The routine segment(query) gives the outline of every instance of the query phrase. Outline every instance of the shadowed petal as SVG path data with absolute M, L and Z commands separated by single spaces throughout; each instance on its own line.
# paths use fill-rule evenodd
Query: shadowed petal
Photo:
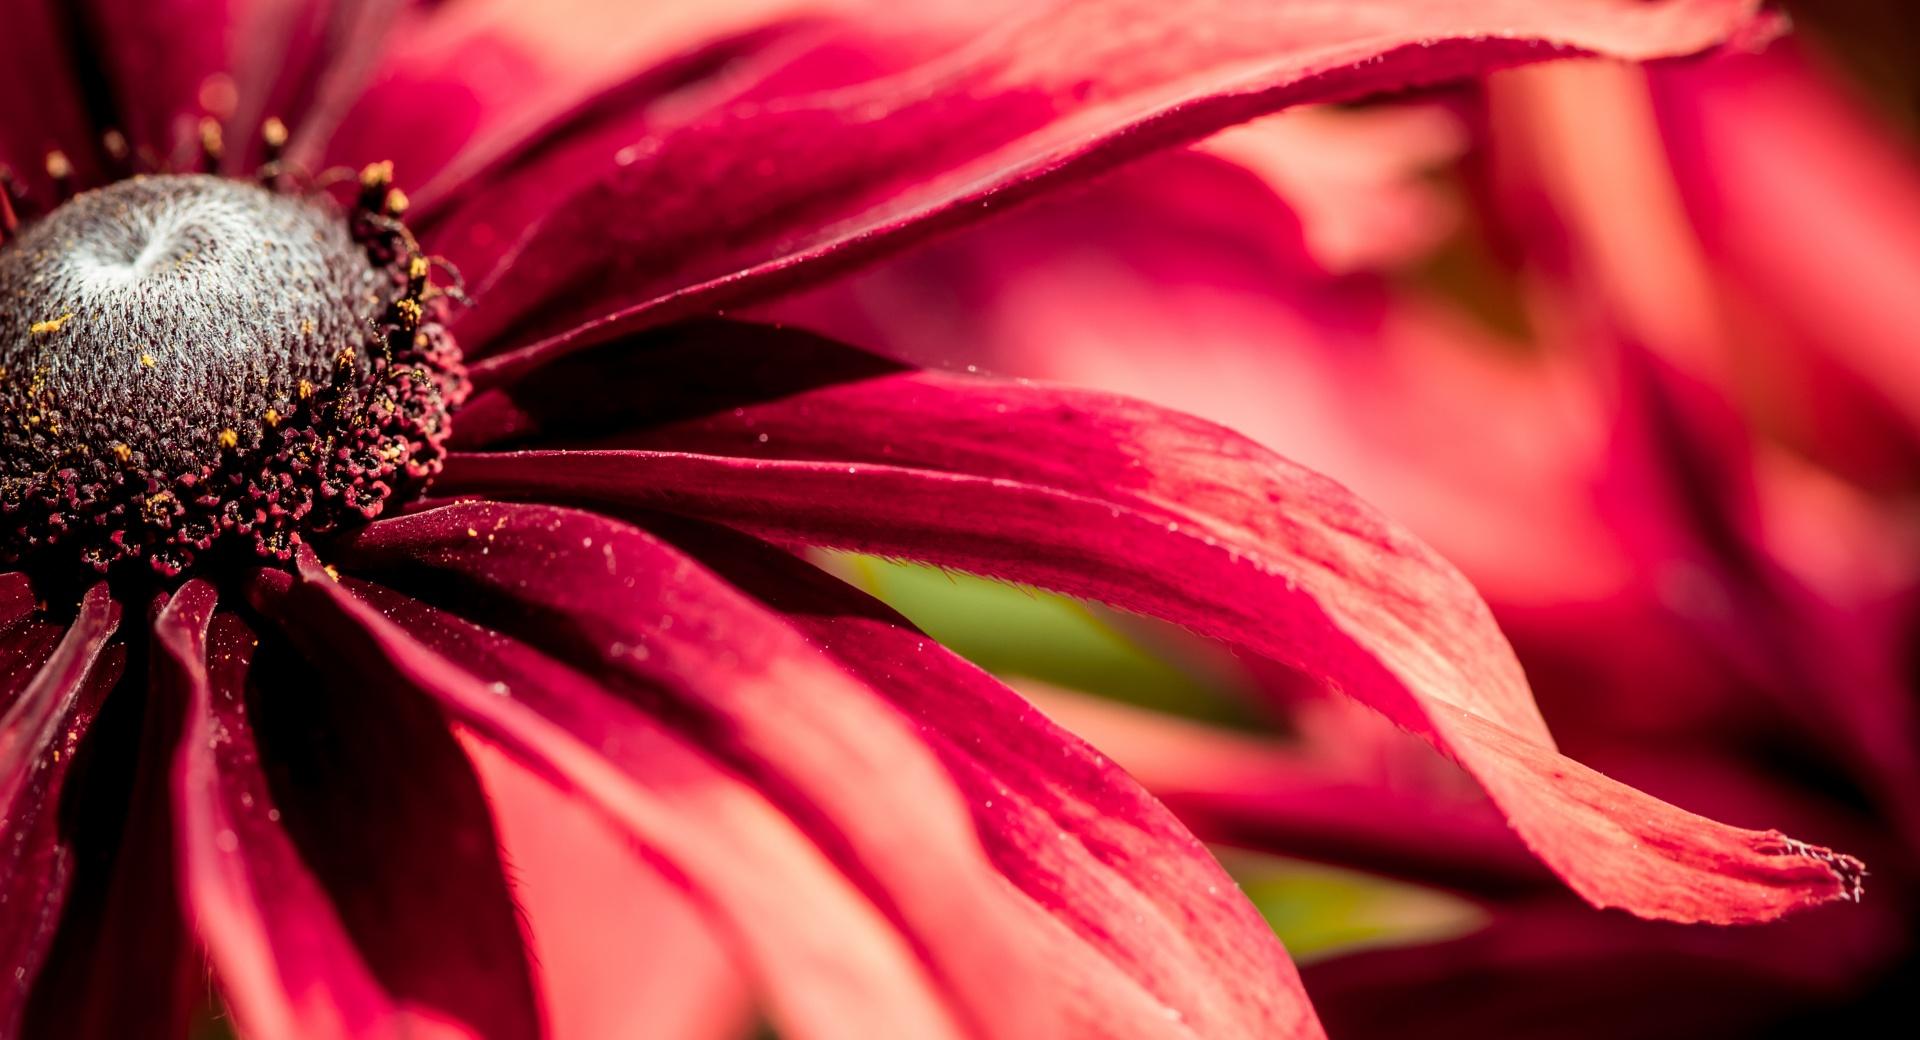
M 1536 1036 L 1573 1040 L 1688 1040 L 1702 1036 L 1769 1036 L 1794 1019 L 1840 1026 L 1823 1008 L 1858 991 L 1898 939 L 1895 920 L 1833 907 L 1758 930 L 1699 929 L 1597 914 L 1559 900 L 1534 900 L 1496 907 L 1490 926 L 1451 941 L 1360 952 L 1317 962 L 1303 969 L 1338 1036 L 1369 1040 L 1416 1035 L 1444 1040 Z
M 631 435 L 629 442 L 760 456 L 743 458 L 661 451 L 547 452 L 452 457 L 437 491 L 674 511 L 720 521 L 781 541 L 846 548 L 940 564 L 1111 603 L 1238 643 L 1324 679 L 1454 756 L 1480 782 L 1529 846 L 1588 900 L 1653 917 L 1728 922 L 1770 919 L 1802 905 L 1857 895 L 1859 864 L 1775 833 L 1734 829 L 1678 810 L 1557 755 L 1509 645 L 1474 590 L 1451 566 L 1340 487 L 1212 424 L 1114 396 L 910 372 L 823 388 Z M 776 334 L 775 343 L 807 351 L 809 338 Z
M 211 588 L 196 583 L 185 586 L 156 625 L 161 675 L 190 698 L 189 728 L 174 763 L 173 784 L 183 891 L 229 1003 L 249 1035 L 313 1037 L 535 1037 L 540 1030 L 520 938 L 481 793 L 442 722 L 426 705 L 399 692 L 317 686 L 309 668 L 272 643 L 260 647 L 248 627 L 232 614 L 214 614 Z
M 112 100 L 116 125 L 134 148 L 146 148 L 152 156 L 165 159 L 179 141 L 192 140 L 193 123 L 204 113 L 224 117 L 227 111 L 210 111 L 207 102 L 221 103 L 231 87 L 213 79 L 226 76 L 237 48 L 238 20 L 246 9 L 257 5 L 249 0 L 79 0 L 69 5 L 85 32 Z
M 458 970 L 462 941 L 455 930 L 443 931 L 399 890 L 378 901 L 398 920 L 389 925 L 393 933 L 421 930 L 411 945 L 402 935 L 369 935 L 364 917 L 352 931 L 335 902 L 366 900 L 370 893 L 353 893 L 339 901 L 309 865 L 288 829 L 271 788 L 245 700 L 257 638 L 234 614 L 214 614 L 212 588 L 195 582 L 184 587 L 156 623 L 159 673 L 189 699 L 188 727 L 174 764 L 173 793 L 183 894 L 236 1019 L 249 1035 L 268 1037 L 451 1037 L 472 1035 L 432 999 L 429 987 L 407 984 L 406 971 Z M 523 989 L 518 1010 L 510 976 L 496 1005 L 492 994 L 464 1015 L 491 1036 L 533 1035 Z M 374 853 L 376 870 L 408 853 L 396 846 Z M 408 772 L 411 784 L 428 784 L 425 768 Z M 453 885 L 460 874 L 450 869 L 438 874 L 442 884 Z M 359 944 L 369 939 L 390 949 L 365 953 Z M 394 969 L 412 944 L 415 963 Z M 361 811 L 380 812 L 382 805 L 368 802 Z
M 1008 22 L 939 60 L 862 86 L 728 109 L 672 134 L 637 141 L 608 162 L 602 181 L 565 199 L 547 219 L 482 251 L 446 245 L 481 287 L 479 308 L 463 321 L 465 341 L 476 347 L 512 326 L 550 333 L 587 318 L 590 325 L 482 363 L 475 372 L 481 383 L 625 330 L 728 304 L 856 262 L 941 227 L 967 221 L 1051 185 L 1291 104 L 1344 98 L 1452 78 L 1567 50 L 1646 58 L 1696 51 L 1751 27 L 1755 4 L 1742 0 L 1642 4 L 1603 0 L 1559 4 L 1381 0 L 1327 7 L 1282 7 L 1246 0 L 1098 3 L 1065 0 Z
M 104 644 L 118 625 L 119 609 L 101 585 L 88 592 L 75 624 L 62 635 L 58 627 L 31 617 L 31 592 L 22 576 L 10 574 L 0 579 L 8 622 L 0 646 L 6 656 L 6 686 L 0 695 L 6 711 L 0 722 L 0 868 L 0 1035 L 16 1029 L 31 985 L 52 938 L 72 870 L 70 849 L 59 833 L 54 808 L 72 767 L 76 747 L 116 669 L 97 669 Z M 95 681 L 111 671 L 106 683 Z
M 85 731 L 77 747 L 53 750 L 53 758 L 72 757 L 72 770 L 58 799 L 59 839 L 66 848 L 71 874 L 58 927 L 27 1001 L 19 1034 L 95 1040 L 129 1037 L 184 1038 L 193 1002 L 194 957 L 189 931 L 178 910 L 169 853 L 171 823 L 165 810 L 164 765 L 178 734 L 179 706 L 157 688 L 149 688 L 143 669 L 122 676 L 127 653 L 124 643 L 102 649 L 77 700 L 75 718 L 99 705 L 90 724 L 68 724 L 60 739 L 70 745 Z
M 808 646 L 801 634 L 684 555 L 631 527 L 589 514 L 521 506 L 456 506 L 377 525 L 354 540 L 343 562 L 446 598 L 554 654 L 581 661 L 621 702 L 647 704 L 763 791 L 873 904 L 928 972 L 966 1036 L 1319 1035 L 1278 944 L 1204 852 L 1122 774 L 1047 726 L 1008 693 L 915 634 L 896 632 L 868 651 L 854 644 L 887 632 L 844 629 L 833 659 Z M 477 723 L 523 740 L 539 728 L 507 713 L 531 708 L 566 726 L 557 710 L 584 705 L 585 690 L 554 694 L 502 677 L 505 696 L 442 687 Z M 621 817 L 700 887 L 717 883 L 669 849 L 694 837 L 660 830 L 630 809 Z M 620 766 L 636 781 L 658 768 L 627 760 L 629 741 L 574 722 L 574 731 L 621 751 Z M 967 729 L 991 724 L 1008 757 L 970 747 Z M 931 683 L 965 682 L 955 701 L 936 708 Z M 867 682 L 884 659 L 895 665 L 884 693 Z M 382 613 L 418 630 L 397 605 L 376 599 Z M 598 794 L 618 816 L 634 796 Z M 770 981 L 795 986 L 790 955 Z M 472 647 L 445 647 L 451 660 L 480 660 Z M 765 860 L 722 869 L 767 876 Z M 371 610 L 342 601 L 339 608 L 372 624 Z M 879 1027 L 872 1009 L 840 1011 Z M 312 588 L 343 598 L 323 577 Z M 720 833 L 733 842 L 762 835 Z

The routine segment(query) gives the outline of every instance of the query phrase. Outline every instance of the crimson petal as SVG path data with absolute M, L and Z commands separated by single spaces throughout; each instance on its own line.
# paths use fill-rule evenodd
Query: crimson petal
M 683 554 L 623 523 L 562 509 L 469 504 L 378 523 L 343 546 L 344 562 L 451 597 L 552 652 L 584 661 L 594 677 L 575 676 L 501 636 L 380 597 L 366 606 L 319 576 L 308 580 L 396 666 L 430 681 L 463 718 L 586 790 L 671 863 L 733 924 L 791 1027 L 812 1035 L 901 1034 L 903 1014 L 936 1015 L 918 1028 L 968 1035 L 1319 1035 L 1279 945 L 1198 845 L 1119 773 L 1025 712 L 987 712 L 970 696 L 960 712 L 923 701 L 918 720 L 865 680 L 868 665 L 825 657 L 788 625 Z M 997 738 L 1029 752 L 1019 767 L 945 743 L 964 710 L 991 716 Z M 931 677 L 963 669 L 924 642 L 930 677 L 905 671 L 888 682 L 906 704 Z M 785 893 L 772 910 L 762 889 L 770 870 L 808 891 Z M 1156 870 L 1194 886 L 1171 905 Z M 457 677 L 452 660 L 472 663 L 495 687 Z M 636 712 L 636 700 L 689 736 L 681 736 Z M 908 971 L 907 989 L 871 977 Z M 819 950 L 820 928 L 834 936 L 834 953 Z M 897 661 L 909 653 L 898 644 L 876 653 Z M 412 642 L 388 617 L 444 655 Z M 992 681 L 968 670 L 972 690 Z
M 66 632 L 31 617 L 32 595 L 23 576 L 10 574 L 3 577 L 6 627 L 0 650 L 6 654 L 7 684 L 0 700 L 6 713 L 0 717 L 0 880 L 0 979 L 0 1035 L 11 1035 L 24 1009 L 27 995 L 52 938 L 71 871 L 70 853 L 58 830 L 53 808 L 70 772 L 76 744 L 91 720 L 92 707 L 103 693 L 96 672 L 105 643 L 117 626 L 120 610 L 101 585 L 87 593 L 79 618 Z
M 74 755 L 73 773 L 58 804 L 62 840 L 71 850 L 72 875 L 57 931 L 27 1004 L 21 1035 L 70 1037 L 76 1040 L 116 1040 L 121 1037 L 185 1038 L 194 1004 L 193 981 L 196 966 L 190 932 L 178 906 L 171 853 L 172 825 L 165 798 L 166 765 L 179 736 L 181 706 L 163 685 L 149 684 L 143 670 L 133 669 L 120 679 L 125 643 L 107 648 L 96 668 L 93 697 L 110 690 Z
M 778 541 L 845 548 L 930 562 L 1112 603 L 1242 645 L 1325 679 L 1455 757 L 1484 787 L 1526 843 L 1587 900 L 1657 918 L 1727 922 L 1766 920 L 1804 905 L 1858 895 L 1859 863 L 1779 834 L 1733 828 L 1681 811 L 1558 755 L 1511 650 L 1475 591 L 1450 565 L 1340 487 L 1210 423 L 1113 396 L 931 373 L 906 373 L 822 388 L 632 435 L 633 442 L 782 457 L 746 458 L 647 450 L 453 455 L 437 489 L 446 494 L 586 503 L 618 509 L 661 509 L 720 521 Z M 774 343 L 806 347 L 806 338 L 770 334 Z
M 266 1036 L 438 1036 L 533 1037 L 541 1034 L 528 968 L 483 795 L 441 718 L 409 691 L 317 686 L 310 668 L 273 639 L 260 645 L 246 625 L 230 613 L 213 614 L 211 588 L 190 582 L 155 626 L 163 677 L 189 696 L 189 728 L 174 763 L 173 786 L 183 891 L 231 1005 L 250 1034 Z
M 295 133 L 287 153 L 290 160 L 317 169 L 317 161 L 343 115 L 361 93 L 390 34 L 411 4 L 411 0 L 254 0 L 237 21 L 237 36 L 245 44 L 235 67 L 237 105 L 229 122 L 234 140 L 226 152 L 226 171 L 232 173 L 251 169 L 262 159 L 258 128 L 269 117 L 281 117 Z
M 1277 6 L 1257 0 L 1188 0 L 1184 2 L 1059 0 L 915 70 L 847 89 L 736 106 L 670 134 L 631 142 L 593 186 L 568 196 L 547 218 L 492 249 L 455 255 L 480 285 L 478 309 L 463 321 L 464 341 L 476 347 L 514 326 L 553 333 L 583 319 L 593 320 L 549 340 L 483 361 L 474 372 L 481 384 L 623 331 L 725 305 L 859 261 L 945 226 L 968 221 L 1052 185 L 1283 107 L 1427 84 L 1560 53 L 1591 52 L 1643 59 L 1697 51 L 1754 27 L 1753 0 L 1691 0 L 1653 4 L 1603 0 L 1553 4 L 1443 0 L 1369 0 L 1330 7 Z
M 462 1002 L 433 999 L 432 985 L 408 985 L 408 971 L 457 975 L 470 953 L 456 930 L 436 928 L 407 894 L 379 884 L 337 900 L 328 885 L 340 879 L 317 874 L 283 821 L 245 700 L 257 638 L 235 614 L 215 613 L 212 587 L 196 582 L 185 585 L 155 624 L 159 674 L 188 701 L 188 726 L 174 763 L 172 792 L 183 893 L 231 1008 L 248 1035 L 322 1037 L 471 1035 L 442 1017 Z M 509 973 L 484 979 L 496 994 L 464 1009 L 486 1036 L 534 1035 L 529 1002 Z M 365 914 L 350 922 L 336 903 L 371 900 L 396 920 L 370 937 Z M 367 867 L 384 872 L 409 851 L 396 845 L 376 853 Z M 438 852 L 431 861 L 443 884 L 453 885 L 460 876 Z M 399 953 L 364 952 L 360 943 L 371 937 Z M 430 770 L 409 771 L 409 784 L 429 783 Z M 391 811 L 384 803 L 356 807 L 371 816 Z M 395 968 L 410 946 L 414 963 Z M 410 944 L 404 935 L 412 926 L 422 933 Z M 498 948 L 499 934 L 477 940 Z M 384 719 L 362 719 L 369 728 L 385 725 Z

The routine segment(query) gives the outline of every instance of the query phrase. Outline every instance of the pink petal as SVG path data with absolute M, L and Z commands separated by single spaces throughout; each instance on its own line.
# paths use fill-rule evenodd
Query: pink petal
M 890 955 L 927 972 L 946 1030 L 972 1035 L 1318 1035 L 1280 948 L 1201 849 L 1118 773 L 1025 713 L 989 680 L 906 631 L 849 622 L 828 658 L 777 617 L 664 544 L 612 520 L 561 510 L 475 504 L 439 510 L 368 527 L 342 562 L 428 586 L 554 652 L 586 660 L 617 698 L 585 719 L 590 688 L 568 691 L 528 673 L 500 678 L 508 696 L 440 682 L 463 716 L 535 754 L 531 739 L 558 723 L 604 747 L 618 747 L 626 784 L 653 782 L 667 763 L 658 733 L 636 748 L 636 723 L 608 731 L 622 701 L 648 703 L 707 749 L 761 789 L 814 856 L 826 855 L 863 894 L 851 907 L 792 892 L 744 938 L 792 947 L 762 984 L 804 987 L 818 1010 L 820 980 L 796 977 L 810 957 L 796 915 L 854 915 L 828 927 L 838 943 L 880 929 L 847 955 L 887 957 L 882 941 L 910 944 Z M 740 873 L 802 879 L 812 874 L 768 861 L 766 843 L 784 830 L 764 821 L 748 829 L 709 808 L 677 830 L 650 823 L 637 794 L 601 786 L 596 797 L 726 912 L 756 894 L 715 891 Z M 700 843 L 761 844 L 746 860 L 689 861 Z M 400 632 L 386 634 L 382 651 L 410 670 L 451 674 L 451 665 L 402 655 Z M 588 763 L 549 751 L 535 759 L 580 783 L 594 778 Z M 447 620 L 435 635 L 452 659 L 500 667 L 472 643 L 446 646 Z M 322 580 L 311 583 L 368 627 L 379 619 Z M 793 997 L 775 990 L 776 1006 L 811 1035 L 834 1029 L 795 1012 Z M 989 726 L 1009 752 L 970 748 L 969 726 Z M 419 632 L 426 616 L 379 599 L 381 611 Z M 877 1030 L 894 1008 L 838 1009 Z M 973 692 L 940 709 L 931 691 L 957 681 Z M 885 659 L 890 696 L 867 684 Z M 1154 874 L 1170 874 L 1183 899 L 1173 903 Z M 870 1003 L 894 991 L 867 987 L 855 999 Z M 720 780 L 680 783 L 682 799 Z M 805 606 L 813 602 L 805 588 L 787 588 Z
M 540 1033 L 518 931 L 478 787 L 436 715 L 404 694 L 320 688 L 279 648 L 256 655 L 257 637 L 234 614 L 215 613 L 212 587 L 189 582 L 156 622 L 159 679 L 189 699 L 189 725 L 173 764 L 172 792 L 183 893 L 230 1006 L 249 1035 L 319 1037 L 535 1037 Z M 263 701 L 248 691 L 260 684 L 268 691 Z
M 31 591 L 22 575 L 9 574 L 1 578 L 7 622 L 0 643 L 5 662 L 4 687 L 0 689 L 0 814 L 0 878 L 5 888 L 0 907 L 0 1035 L 16 1030 L 31 986 L 51 943 L 72 874 L 71 849 L 60 833 L 54 813 L 78 745 L 105 690 L 119 674 L 114 662 L 101 663 L 102 649 L 118 623 L 119 609 L 101 586 L 89 592 L 77 622 L 63 633 L 58 626 L 33 617 Z
M 636 141 L 599 183 L 564 200 L 546 220 L 484 252 L 455 252 L 479 287 L 480 308 L 463 323 L 469 343 L 478 346 L 515 326 L 551 332 L 587 318 L 589 325 L 483 363 L 482 381 L 626 330 L 721 305 L 856 262 L 941 227 L 968 221 L 1048 186 L 1276 109 L 1463 76 L 1563 50 L 1648 58 L 1700 50 L 1752 26 L 1755 5 L 1745 0 L 1696 0 L 1656 5 L 1600 0 L 1571 4 L 1375 1 L 1332 8 L 1283 8 L 1240 0 L 1104 3 L 1062 0 L 913 71 L 859 88 L 724 111 L 669 136 Z
M 753 1008 L 746 982 L 718 935 L 683 888 L 644 860 L 631 841 L 589 805 L 475 736 L 462 740 L 481 778 L 502 833 L 503 859 L 509 864 L 516 902 L 527 920 L 534 962 L 549 1020 L 547 1040 L 590 1040 L 626 1036 L 665 1040 L 737 1040 L 751 1031 Z
M 1862 390 L 1905 422 L 1909 449 L 1920 432 L 1920 385 L 1909 340 L 1899 334 L 1914 312 L 1913 279 L 1920 276 L 1920 167 L 1898 133 L 1875 120 L 1796 48 L 1781 46 L 1766 54 L 1695 70 L 1663 70 L 1651 79 L 1674 176 L 1716 268 L 1741 288 L 1741 305 L 1757 309 L 1771 331 L 1786 333 L 1805 367 L 1824 359 L 1852 373 L 1862 383 L 1849 394 L 1808 395 L 1806 423 L 1815 438 L 1854 431 Z M 1862 430 L 1846 448 L 1868 460 L 1887 450 Z M 1906 480 L 1912 455 L 1880 460 L 1884 479 Z M 1822 263 L 1816 258 L 1846 258 L 1844 263 Z
M 1678 810 L 1557 755 L 1511 650 L 1476 593 L 1452 567 L 1339 487 L 1213 425 L 1124 398 L 915 372 L 820 389 L 628 437 L 631 442 L 762 456 L 734 458 L 661 451 L 541 452 L 451 458 L 438 491 L 666 510 L 722 521 L 770 538 L 921 560 L 1109 602 L 1245 646 L 1319 676 L 1453 755 L 1480 782 L 1529 846 L 1588 900 L 1652 917 L 1727 922 L 1771 919 L 1797 907 L 1855 895 L 1859 864 L 1773 833 L 1734 829 Z
M 231 112 L 226 168 L 229 173 L 251 170 L 260 160 L 259 128 L 268 117 L 281 118 L 293 133 L 287 152 L 289 160 L 314 170 L 345 113 L 364 89 L 391 34 L 406 16 L 410 0 L 255 0 L 239 20 L 237 33 L 241 48 L 234 70 L 236 108 Z

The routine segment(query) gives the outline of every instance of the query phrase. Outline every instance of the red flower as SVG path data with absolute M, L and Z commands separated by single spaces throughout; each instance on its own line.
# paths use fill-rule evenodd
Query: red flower
M 773 22 L 594 86 L 587 71 L 526 92 L 499 51 L 434 52 L 463 31 L 463 7 L 93 2 L 66 9 L 10 2 L 0 148 L 33 177 L 11 178 L 0 268 L 4 507 L 5 716 L 0 721 L 0 940 L 9 966 L 0 1033 L 171 1036 L 184 1028 L 196 944 L 249 1035 L 540 1034 L 564 986 L 530 957 L 476 757 L 495 791 L 559 790 L 638 844 L 642 869 L 680 889 L 724 938 L 782 1031 L 796 1036 L 1317 1035 L 1287 956 L 1203 848 L 1121 771 L 890 613 L 792 555 L 799 545 L 859 548 L 1041 585 L 1175 621 L 1323 678 L 1459 760 L 1544 862 L 1591 902 L 1676 921 L 1756 921 L 1858 892 L 1858 863 L 1771 832 L 1738 830 L 1683 812 L 1557 755 L 1506 640 L 1460 574 L 1344 490 L 1214 425 L 1113 396 L 925 372 L 795 331 L 706 320 L 1091 173 L 1281 106 L 1373 94 L 1569 51 L 1652 59 L 1768 31 L 1746 2 L 1372 3 L 1276 10 L 1260 3 L 1053 3 L 956 40 L 961 10 L 870 51 L 841 23 Z M 368 160 L 351 207 L 329 203 L 302 171 Z M 465 270 L 464 291 L 434 270 L 445 259 Z

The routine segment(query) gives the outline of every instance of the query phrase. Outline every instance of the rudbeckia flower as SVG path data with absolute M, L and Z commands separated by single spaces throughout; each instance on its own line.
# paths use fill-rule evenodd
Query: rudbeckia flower
M 538 910 L 516 914 L 515 845 L 495 811 L 529 790 L 633 845 L 623 870 L 682 896 L 784 1036 L 1315 1036 L 1321 1031 L 1284 950 L 1202 846 L 1124 773 L 994 681 L 796 553 L 807 546 L 859 549 L 1042 586 L 1173 621 L 1323 680 L 1457 759 L 1533 853 L 1587 901 L 1673 922 L 1755 922 L 1859 893 L 1859 863 L 1776 832 L 1730 828 L 1659 801 L 1560 755 L 1486 606 L 1457 570 L 1341 487 L 1207 422 L 1107 394 L 930 372 L 810 334 L 716 318 L 1058 186 L 1281 107 L 1373 95 L 1560 54 L 1656 59 L 1764 37 L 1775 25 L 1746 2 L 1054 3 L 940 12 L 879 34 L 835 18 L 786 19 L 715 35 L 731 9 L 686 12 L 678 32 L 699 45 L 612 77 L 584 67 L 540 81 L 506 51 L 454 49 L 466 5 L 90 2 L 0 4 L 11 57 L 0 73 L 5 245 L 0 248 L 0 638 L 5 640 L 0 726 L 0 1034 L 170 1037 L 186 1030 L 201 954 L 244 1036 L 537 1036 L 562 1030 L 566 964 Z

